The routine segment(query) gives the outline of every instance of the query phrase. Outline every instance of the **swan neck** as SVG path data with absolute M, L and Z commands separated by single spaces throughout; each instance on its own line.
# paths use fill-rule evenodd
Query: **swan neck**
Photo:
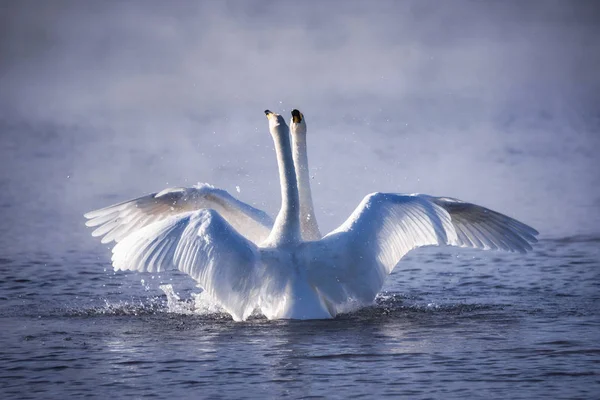
M 289 136 L 289 131 L 285 131 L 273 135 L 277 157 L 281 191 L 282 202 L 281 207 L 270 235 L 267 241 L 275 245 L 298 243 L 301 240 L 299 218 L 299 196 L 297 182 L 293 164 L 293 159 Z
M 319 230 L 314 210 L 310 181 L 310 176 L 308 162 L 306 133 L 292 133 L 293 151 L 293 158 L 296 177 L 297 178 L 300 204 L 299 214 L 302 236 L 304 240 L 317 240 L 321 238 L 321 234 Z

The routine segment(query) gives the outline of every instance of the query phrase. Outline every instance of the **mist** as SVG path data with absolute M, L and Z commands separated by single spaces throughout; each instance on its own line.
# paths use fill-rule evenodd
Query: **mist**
M 341 224 L 366 194 L 376 191 L 445 195 L 484 205 L 535 226 L 544 238 L 598 233 L 600 220 L 600 110 L 600 10 L 595 1 L 452 1 L 309 2 L 263 1 L 198 2 L 194 1 L 53 1 L 3 1 L 0 5 L 0 208 L 4 222 L 0 228 L 0 240 L 14 251 L 91 248 L 97 245 L 83 225 L 84 212 L 168 187 L 207 182 L 275 215 L 280 203 L 276 162 L 263 110 L 267 108 L 287 116 L 294 107 L 304 112 L 308 126 L 309 157 L 317 217 L 325 233 Z

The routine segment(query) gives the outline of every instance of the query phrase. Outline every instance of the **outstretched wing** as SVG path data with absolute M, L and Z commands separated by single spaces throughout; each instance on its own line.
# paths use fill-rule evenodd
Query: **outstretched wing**
M 143 272 L 159 272 L 168 269 L 177 269 L 188 274 L 198 282 L 201 287 L 237 320 L 244 320 L 250 315 L 257 303 L 257 280 L 256 269 L 258 254 L 257 246 L 234 230 L 231 225 L 214 210 L 203 209 L 198 211 L 183 213 L 154 223 L 134 232 L 114 246 L 112 259 L 115 270 L 129 270 Z
M 417 247 L 444 244 L 485 249 L 500 249 L 523 252 L 531 248 L 530 243 L 535 242 L 535 230 L 515 220 L 480 206 L 447 198 L 439 198 L 422 195 L 409 195 L 374 193 L 366 197 L 344 224 L 318 242 L 309 242 L 304 245 L 309 266 L 308 276 L 311 282 L 328 301 L 334 304 L 342 304 L 352 300 L 363 303 L 372 301 L 381 288 L 386 277 L 406 253 Z
M 450 214 L 453 226 L 457 235 L 456 240 L 447 244 L 465 247 L 484 249 L 501 250 L 524 253 L 532 248 L 530 243 L 536 243 L 539 232 L 527 225 L 505 215 L 483 207 L 456 199 L 445 197 L 436 197 L 421 195 L 441 207 Z
M 88 220 L 85 225 L 96 228 L 91 235 L 96 236 L 103 236 L 102 243 L 119 242 L 132 233 L 150 224 L 182 213 L 204 209 L 213 209 L 217 211 L 240 233 L 255 243 L 259 243 L 268 237 L 274 221 L 264 212 L 236 199 L 226 191 L 206 184 L 202 184 L 191 188 L 171 188 L 91 212 L 84 215 Z

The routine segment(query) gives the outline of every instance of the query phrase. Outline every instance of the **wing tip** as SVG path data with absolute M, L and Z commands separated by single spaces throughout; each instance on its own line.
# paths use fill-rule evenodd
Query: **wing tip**
M 105 216 L 105 215 L 113 213 L 120 211 L 124 209 L 126 205 L 125 203 L 121 203 L 119 204 L 113 205 L 99 209 L 93 210 L 83 214 L 84 218 L 88 219 L 92 219 Z
M 99 223 L 96 218 L 90 218 L 86 221 L 85 222 L 85 226 L 88 227 L 95 227 L 102 224 L 101 222 Z
M 531 231 L 532 236 L 537 236 L 541 233 L 539 231 L 534 228 L 530 227 L 528 227 L 532 230 Z M 536 240 L 537 243 L 537 238 L 535 238 Z
M 87 219 L 92 219 L 97 217 L 99 212 L 103 210 L 94 210 L 83 214 L 83 217 Z

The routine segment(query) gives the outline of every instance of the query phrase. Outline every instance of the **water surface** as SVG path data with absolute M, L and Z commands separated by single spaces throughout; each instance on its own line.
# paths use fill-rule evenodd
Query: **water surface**
M 114 273 L 108 266 L 107 255 L 100 250 L 97 257 L 72 252 L 61 257 L 40 254 L 14 259 L 3 258 L 0 279 L 0 322 L 4 328 L 0 340 L 0 390 L 5 398 L 110 397 L 168 397 L 197 398 L 283 397 L 370 398 L 377 396 L 421 398 L 594 398 L 600 394 L 600 349 L 598 338 L 600 327 L 600 237 L 578 237 L 561 240 L 542 240 L 528 256 L 455 249 L 428 248 L 415 251 L 399 264 L 373 306 L 327 321 L 269 321 L 259 316 L 238 324 L 225 314 L 193 310 L 194 283 L 182 274 L 146 274 Z M 182 300 L 169 304 L 158 285 L 171 284 Z

